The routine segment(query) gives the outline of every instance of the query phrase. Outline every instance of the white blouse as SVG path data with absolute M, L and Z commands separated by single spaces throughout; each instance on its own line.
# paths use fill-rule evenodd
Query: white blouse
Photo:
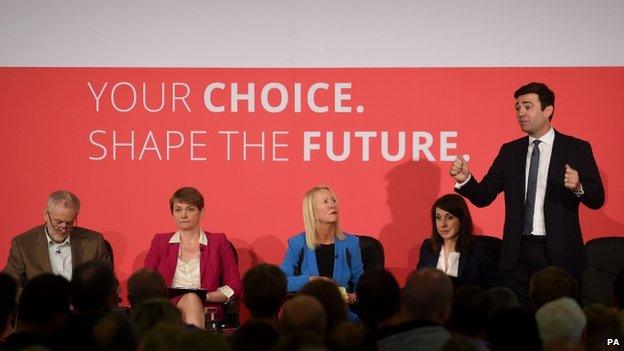
M 177 288 L 201 288 L 200 267 L 200 259 L 199 255 L 187 262 L 185 262 L 178 257 L 177 265 L 172 282 L 172 287 Z M 231 299 L 234 294 L 233 289 L 227 285 L 218 288 L 217 290 L 222 292 L 226 296 L 228 300 Z M 206 246 L 208 243 L 207 236 L 202 230 L 200 233 L 199 243 Z M 169 241 L 169 243 L 181 243 L 180 233 L 176 232 Z
M 201 284 L 200 279 L 200 262 L 199 257 L 195 257 L 189 261 L 185 262 L 179 258 L 178 259 L 175 273 L 173 278 L 172 285 L 175 288 L 200 288 Z
M 459 252 L 450 252 L 448 255 L 448 259 L 449 263 L 448 267 L 445 266 L 444 253 L 444 248 L 441 248 L 439 257 L 436 269 L 440 270 L 449 276 L 456 277 L 458 276 L 458 270 L 460 254 Z

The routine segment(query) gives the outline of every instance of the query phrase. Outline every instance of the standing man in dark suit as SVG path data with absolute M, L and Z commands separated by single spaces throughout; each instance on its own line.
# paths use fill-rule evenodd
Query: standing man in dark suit
M 521 87 L 514 93 L 516 117 L 521 128 L 528 136 L 504 144 L 485 177 L 479 182 L 470 172 L 467 161 L 460 156 L 455 159 L 449 173 L 457 182 L 454 189 L 478 207 L 484 207 L 492 203 L 500 192 L 505 192 L 505 217 L 501 263 L 504 284 L 512 289 L 524 303 L 528 303 L 528 285 L 532 275 L 547 266 L 557 266 L 569 272 L 581 284 L 581 271 L 587 266 L 579 220 L 578 208 L 580 203 L 592 209 L 599 209 L 604 204 L 604 190 L 590 144 L 585 141 L 559 133 L 552 128 L 551 123 L 555 106 L 555 95 L 545 84 L 533 82 Z
M 77 217 L 80 210 L 80 200 L 72 193 L 64 189 L 51 193 L 43 213 L 45 224 L 33 228 L 28 231 L 13 238 L 7 263 L 4 272 L 16 279 L 20 287 L 34 277 L 43 273 L 51 273 L 60 275 L 71 281 L 73 267 L 92 260 L 101 261 L 111 264 L 111 258 L 102 234 L 85 228 L 77 227 Z

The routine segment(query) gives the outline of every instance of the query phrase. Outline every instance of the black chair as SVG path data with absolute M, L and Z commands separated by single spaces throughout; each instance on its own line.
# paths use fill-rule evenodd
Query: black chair
M 359 239 L 359 243 L 364 272 L 378 270 L 385 268 L 385 255 L 383 246 L 379 240 L 373 237 L 362 235 L 357 235 Z M 361 307 L 356 303 L 348 308 L 359 317 L 364 315 Z M 354 291 L 354 286 L 350 285 L 348 288 L 349 291 Z
M 582 304 L 586 306 L 593 303 L 602 303 L 608 306 L 612 305 L 612 299 L 611 294 L 614 281 L 617 274 L 620 270 L 624 268 L 624 237 L 603 237 L 590 240 L 585 245 L 585 249 L 588 262 L 588 267 L 582 273 L 582 285 L 581 290 L 582 300 Z
M 473 240 L 484 243 L 488 245 L 492 253 L 492 258 L 495 268 L 500 266 L 501 257 L 502 243 L 502 239 L 497 237 L 490 236 L 484 235 L 473 235 Z
M 113 312 L 123 315 L 129 315 L 129 306 L 121 306 L 122 299 L 121 296 L 117 295 L 114 304 L 113 308 Z M 108 240 L 104 239 L 105 248 L 111 260 L 111 266 L 114 272 L 115 267 L 114 262 L 114 254 L 112 246 Z M 121 285 L 115 274 L 115 279 L 118 286 Z
M 359 235 L 359 242 L 364 271 L 383 269 L 385 266 L 385 256 L 383 247 L 381 243 L 378 239 L 368 236 Z

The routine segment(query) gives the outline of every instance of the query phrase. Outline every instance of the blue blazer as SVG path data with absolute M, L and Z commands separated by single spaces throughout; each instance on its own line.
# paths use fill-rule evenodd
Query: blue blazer
M 318 276 L 319 274 L 315 252 L 306 246 L 305 237 L 305 232 L 293 236 L 288 241 L 288 247 L 283 261 L 280 266 L 287 278 L 289 292 L 295 292 L 301 289 L 309 280 L 310 276 Z M 348 288 L 350 284 L 354 289 L 357 284 L 361 275 L 363 274 L 363 264 L 359 244 L 359 237 L 345 233 L 345 240 L 335 240 L 335 259 L 332 279 L 340 286 Z M 301 275 L 294 275 L 298 264 L 300 255 L 303 251 L 303 258 L 301 264 Z M 349 252 L 350 260 L 350 265 L 347 259 L 347 251 Z
M 501 281 L 500 274 L 498 268 L 493 262 L 491 250 L 487 244 L 473 240 L 471 240 L 469 252 L 460 254 L 457 278 L 453 278 L 453 282 L 455 286 L 459 286 L 468 284 L 477 285 L 488 288 L 500 285 Z M 421 245 L 419 261 L 417 267 L 419 269 L 427 267 L 436 268 L 439 257 L 439 252 L 434 253 L 429 239 L 425 239 Z

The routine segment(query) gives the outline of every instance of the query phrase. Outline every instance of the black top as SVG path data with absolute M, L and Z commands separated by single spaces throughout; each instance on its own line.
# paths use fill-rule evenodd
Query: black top
M 320 276 L 328 277 L 329 278 L 333 278 L 334 263 L 335 257 L 335 244 L 322 244 L 317 247 L 315 251 L 317 262 L 317 266 Z

